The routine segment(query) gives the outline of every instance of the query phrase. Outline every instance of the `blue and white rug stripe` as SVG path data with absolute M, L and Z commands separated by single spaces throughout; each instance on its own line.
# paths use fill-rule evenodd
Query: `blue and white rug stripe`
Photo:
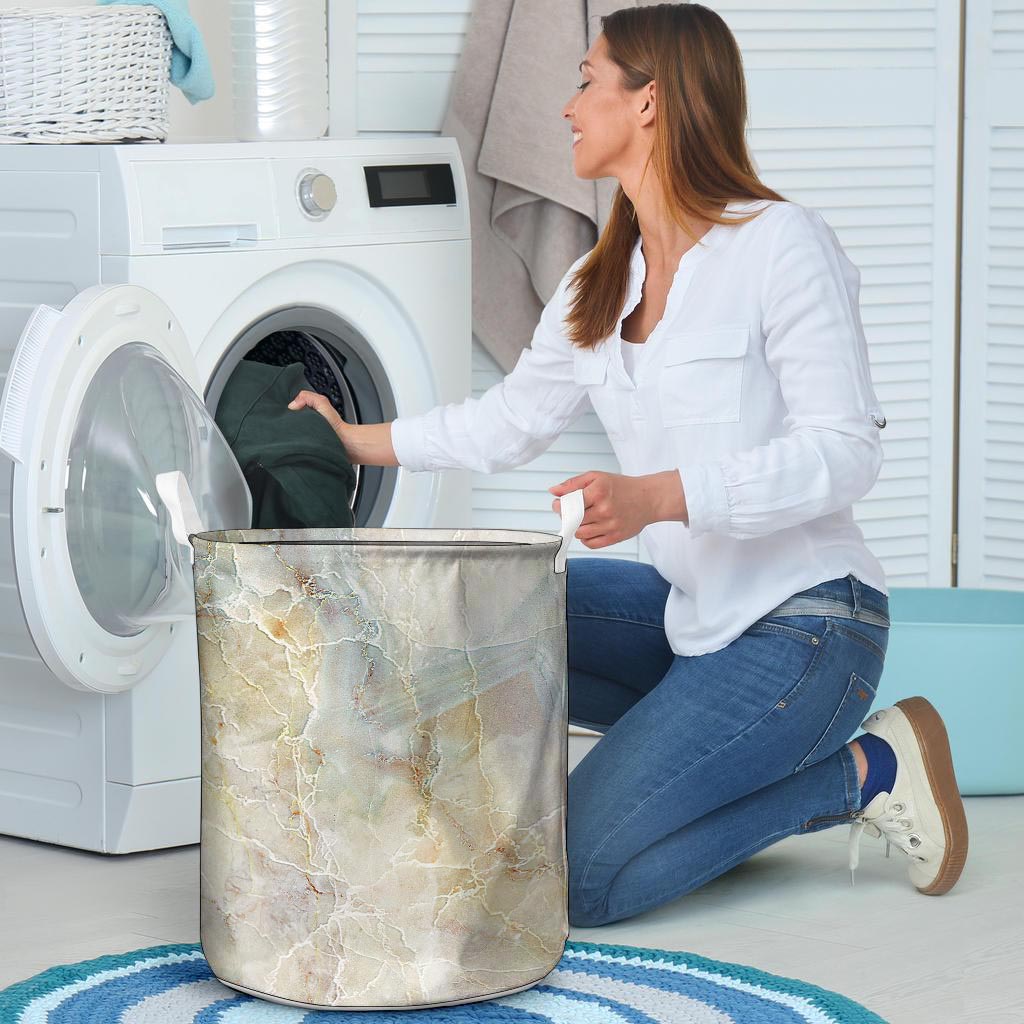
M 780 977 L 737 964 L 706 959 L 690 953 L 616 945 L 568 941 L 559 965 L 533 988 L 497 999 L 448 1007 L 374 1011 L 308 1010 L 256 998 L 223 986 L 212 974 L 199 944 L 163 945 L 52 968 L 0 992 L 0 1024 L 336 1024 L 345 1018 L 365 1024 L 410 1024 L 411 1019 L 438 1024 L 501 1022 L 556 1024 L 885 1024 L 884 1019 L 842 995 L 797 980 Z

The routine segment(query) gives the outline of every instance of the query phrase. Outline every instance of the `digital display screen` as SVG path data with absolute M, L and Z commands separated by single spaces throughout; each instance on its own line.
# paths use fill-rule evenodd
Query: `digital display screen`
M 364 167 L 369 203 L 370 207 L 384 207 L 430 205 L 456 205 L 454 179 L 450 162 L 431 164 L 401 164 L 368 166 Z
M 429 179 L 424 169 L 419 168 L 407 169 L 392 168 L 382 172 L 380 176 L 381 193 L 383 200 L 426 199 L 430 197 Z

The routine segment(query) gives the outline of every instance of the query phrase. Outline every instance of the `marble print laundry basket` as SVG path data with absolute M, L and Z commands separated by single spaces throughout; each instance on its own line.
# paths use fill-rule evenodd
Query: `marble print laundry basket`
M 202 786 L 200 864 L 200 944 L 212 971 L 226 986 L 276 1002 L 315 1009 L 375 1010 L 436 1007 L 495 998 L 533 987 L 557 966 L 568 936 L 565 830 L 567 767 L 566 550 L 583 517 L 582 491 L 561 498 L 561 534 L 507 530 L 359 528 L 227 530 L 191 534 L 201 692 Z

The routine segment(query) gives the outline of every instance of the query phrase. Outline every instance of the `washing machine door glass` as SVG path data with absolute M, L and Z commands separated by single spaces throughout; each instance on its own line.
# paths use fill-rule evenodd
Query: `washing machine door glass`
M 14 461 L 11 492 L 11 535 L 20 603 L 34 646 L 54 675 L 74 689 L 113 694 L 135 686 L 168 660 L 193 658 L 194 628 L 175 628 L 195 619 L 190 546 L 159 495 L 169 476 L 186 481 L 204 529 L 244 528 L 251 525 L 251 497 L 241 469 L 204 403 L 193 344 L 168 305 L 155 293 L 132 284 L 89 286 L 58 309 L 40 304 L 30 316 L 15 349 L 0 401 L 0 450 Z
M 119 346 L 98 368 L 82 400 L 69 449 L 65 509 L 69 555 L 79 591 L 94 619 L 108 632 L 121 636 L 134 635 L 152 623 L 172 620 L 194 612 L 194 593 L 187 550 L 173 540 L 169 514 L 154 485 L 157 474 L 177 469 L 185 474 L 204 524 L 223 523 L 210 529 L 249 525 L 248 489 L 233 454 L 196 393 L 155 348 L 141 341 Z

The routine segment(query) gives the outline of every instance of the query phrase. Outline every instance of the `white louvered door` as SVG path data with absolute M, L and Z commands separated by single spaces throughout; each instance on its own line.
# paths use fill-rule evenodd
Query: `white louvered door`
M 329 0 L 332 89 L 332 115 L 330 134 L 372 138 L 377 134 L 438 135 L 473 5 L 473 0 Z
M 993 35 L 968 65 L 968 99 L 976 80 L 975 105 L 986 89 L 986 124 L 968 124 L 978 156 L 968 151 L 964 243 L 964 391 L 960 465 L 954 457 L 956 339 L 960 5 L 952 0 L 886 0 L 866 5 L 837 0 L 705 0 L 724 17 L 741 45 L 748 87 L 749 145 L 763 180 L 789 199 L 820 210 L 861 272 L 861 305 L 875 386 L 888 421 L 882 435 L 886 458 L 877 484 L 853 509 L 892 586 L 950 586 L 955 480 L 960 475 L 960 581 L 1024 577 L 1022 510 L 1024 487 L 1024 428 L 1016 387 L 1024 390 L 1024 354 L 1009 338 L 1020 336 L 1020 213 L 1022 137 L 1019 109 L 1015 122 L 1008 110 L 1020 94 L 1021 0 L 969 0 L 972 22 Z M 438 133 L 474 0 L 332 0 L 332 26 L 349 24 L 348 61 L 337 58 L 341 30 L 332 27 L 332 96 L 344 92 L 332 111 L 332 125 L 351 123 L 354 135 Z M 533 462 L 507 474 L 473 476 L 474 525 L 548 529 L 551 515 L 547 485 L 589 469 L 619 469 L 594 413 L 588 413 Z M 473 395 L 478 397 L 503 375 L 479 342 L 474 345 Z M 574 541 L 571 553 L 646 559 L 635 539 L 595 552 Z M 992 49 L 994 65 L 983 83 L 980 69 Z M 974 576 L 965 559 L 977 557 L 985 572 Z M 972 549 L 963 533 L 970 528 L 979 540 Z
M 1024 2 L 1020 0 L 971 0 L 967 5 L 962 271 L 958 585 L 1019 590 L 1024 588 L 1024 98 Z

